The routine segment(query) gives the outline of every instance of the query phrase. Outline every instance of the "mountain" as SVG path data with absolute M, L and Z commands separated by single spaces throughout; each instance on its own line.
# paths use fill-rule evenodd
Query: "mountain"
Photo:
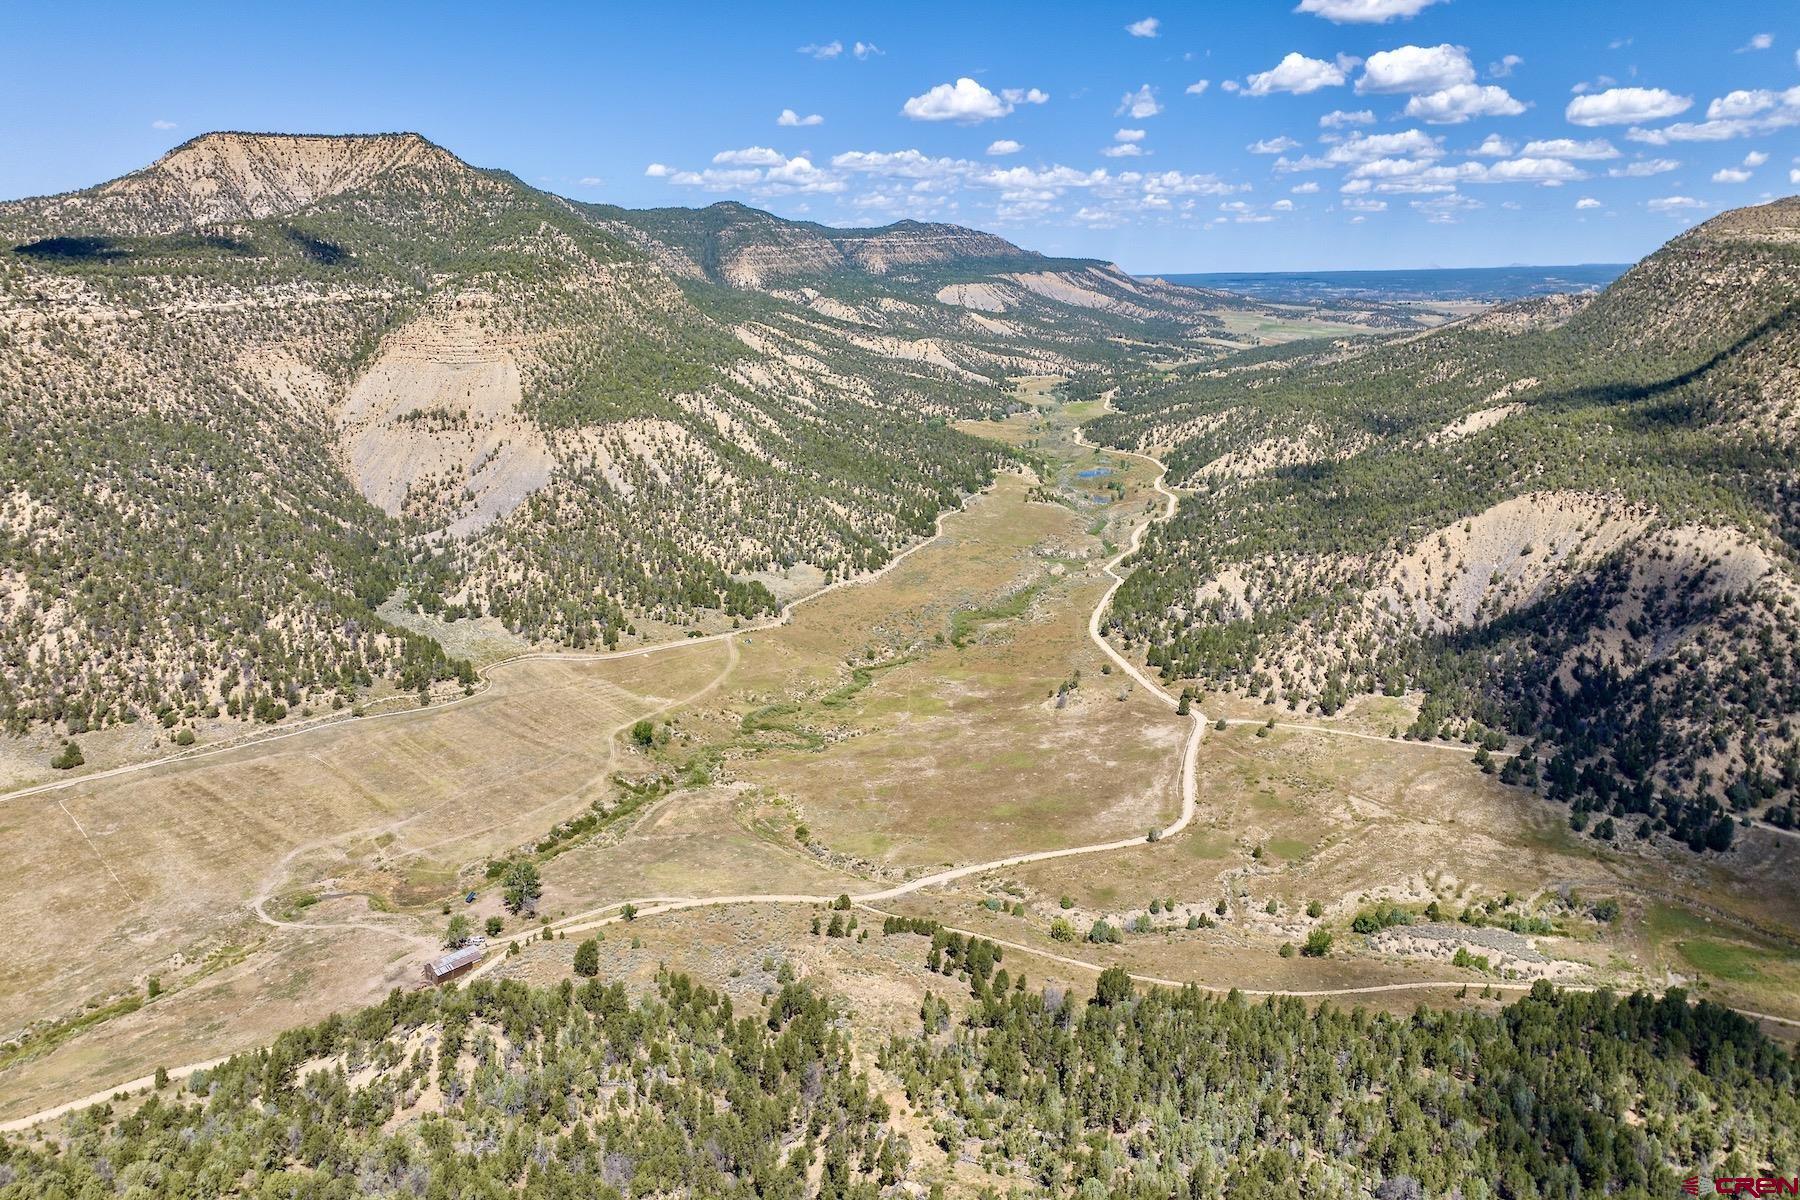
M 1134 281 L 1106 264 L 1041 258 L 989 234 L 938 224 L 835 231 L 735 206 L 640 212 L 573 202 L 468 163 L 414 133 L 332 137 L 216 132 L 188 141 L 146 168 L 85 191 L 0 204 L 0 381 L 8 448 L 0 479 L 0 726 L 68 734 L 154 717 L 178 741 L 210 719 L 281 720 L 289 710 L 347 706 L 373 693 L 468 686 L 472 668 L 399 621 L 489 619 L 520 641 L 591 647 L 717 627 L 778 609 L 777 592 L 877 567 L 1002 465 L 1007 452 L 957 431 L 953 422 L 1012 408 L 1011 378 L 1050 373 L 1093 379 L 1121 364 L 1213 355 L 1223 297 Z
M 1757 813 L 1791 826 L 1800 774 L 1800 487 L 1792 470 L 1800 444 L 1800 198 L 1722 214 L 1671 242 L 1596 296 L 1532 299 L 1425 334 L 1372 341 L 1306 342 L 1132 379 L 1094 433 L 1119 446 L 1158 448 L 1193 494 L 1172 523 L 1153 532 L 1111 611 L 1109 624 L 1166 675 L 1282 706 L 1332 712 L 1358 693 L 1419 691 L 1423 704 L 1408 736 L 1457 736 L 1498 745 L 1495 729 L 1528 739 L 1525 755 L 1493 770 L 1571 804 L 1573 822 L 1608 837 L 1669 831 L 1696 847 L 1729 845 L 1734 818 Z

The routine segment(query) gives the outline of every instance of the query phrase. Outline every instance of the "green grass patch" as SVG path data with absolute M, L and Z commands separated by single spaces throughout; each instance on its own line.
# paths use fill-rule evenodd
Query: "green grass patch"
M 1265 851 L 1285 861 L 1293 862 L 1303 858 L 1312 852 L 1313 846 L 1307 842 L 1291 838 L 1273 838 L 1264 843 Z
M 1048 580 L 1040 579 L 1014 591 L 990 607 L 957 610 L 951 614 L 949 641 L 958 648 L 964 648 L 975 630 L 983 625 L 1016 619 L 1024 614 L 1035 599 L 1048 585 Z
M 1726 981 L 1751 982 L 1763 980 L 1766 976 L 1760 968 L 1770 962 L 1775 956 L 1766 951 L 1743 945 L 1711 938 L 1693 938 L 1677 942 L 1675 949 L 1701 975 Z

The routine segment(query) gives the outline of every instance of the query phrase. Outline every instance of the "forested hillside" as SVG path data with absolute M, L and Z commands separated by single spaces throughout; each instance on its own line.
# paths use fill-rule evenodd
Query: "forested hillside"
M 1530 744 L 1501 774 L 1573 805 L 1575 824 L 1609 837 L 1666 830 L 1697 848 L 1729 845 L 1734 817 L 1755 813 L 1791 826 L 1800 765 L 1793 720 L 1800 711 L 1800 492 L 1793 468 L 1800 445 L 1800 199 L 1725 214 L 1668 244 L 1597 297 L 1528 300 L 1423 336 L 1305 343 L 1131 380 L 1094 432 L 1114 444 L 1166 452 L 1174 480 L 1194 490 L 1173 523 L 1153 531 L 1108 621 L 1169 678 L 1330 713 L 1356 693 L 1422 691 L 1426 700 L 1409 736 L 1519 734 Z
M 1733 1012 L 1681 997 L 1556 994 L 1546 985 L 1499 1014 L 1422 1011 L 1411 1019 L 1164 990 L 1137 997 L 1123 971 L 1108 971 L 1087 1004 L 1057 989 L 1028 990 L 1000 971 L 978 977 L 969 1004 L 927 995 L 918 1028 L 881 1044 L 833 999 L 799 983 L 741 1006 L 680 976 L 661 975 L 654 995 L 634 1003 L 618 984 L 534 990 L 513 982 L 391 996 L 385 1004 L 297 1031 L 149 1098 L 77 1114 L 49 1141 L 0 1140 L 0 1197 L 291 1195 L 868 1197 L 943 1192 L 947 1161 L 973 1164 L 999 1188 L 1043 1196 L 1404 1198 L 1458 1194 L 1471 1200 L 1676 1195 L 1685 1176 L 1772 1174 L 1800 1154 L 1793 1059 Z
M 926 293 L 893 271 L 904 263 L 963 279 L 1048 263 L 988 235 L 938 225 L 857 232 L 833 286 L 861 297 L 856 307 L 810 288 L 758 290 L 709 267 L 708 224 L 736 226 L 729 260 L 787 279 L 791 246 L 818 242 L 818 231 L 734 206 L 643 215 L 573 203 L 467 164 L 415 134 L 350 138 L 213 133 L 184 144 L 150 167 L 88 191 L 0 205 L 0 402 L 8 448 L 0 470 L 0 727 L 74 733 L 154 717 L 178 740 L 207 715 L 274 721 L 296 707 L 343 706 L 381 682 L 409 691 L 473 678 L 435 643 L 390 625 L 373 610 L 402 587 L 414 605 L 450 619 L 491 615 L 525 640 L 589 648 L 777 610 L 766 580 L 802 563 L 826 581 L 878 566 L 1001 465 L 1003 452 L 950 426 L 1011 405 L 1007 378 L 1169 353 L 1201 318 L 1159 292 L 1099 310 L 1038 296 L 1032 322 L 1008 321 Z M 1080 318 L 1051 337 L 1058 306 Z

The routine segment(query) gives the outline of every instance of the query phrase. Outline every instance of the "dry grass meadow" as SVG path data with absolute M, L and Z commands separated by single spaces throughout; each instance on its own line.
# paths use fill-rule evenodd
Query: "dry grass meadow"
M 411 985 L 465 888 L 478 890 L 477 919 L 500 913 L 484 863 L 531 847 L 560 823 L 638 787 L 646 799 L 540 858 L 550 919 L 642 897 L 861 892 L 942 866 L 1137 835 L 1175 815 L 1184 721 L 1113 671 L 1087 635 L 1087 617 L 1107 583 L 1099 568 L 1155 499 L 1147 466 L 1074 445 L 1068 431 L 1095 406 L 1061 406 L 1038 380 L 1029 413 L 970 427 L 1041 457 L 1042 478 L 1009 475 L 946 522 L 942 536 L 878 578 L 800 607 L 790 625 L 632 659 L 523 661 L 501 667 L 473 698 L 0 802 L 0 851 L 13 871 L 0 905 L 12 959 L 0 1007 L 1 1109 L 9 1117 L 137 1075 L 255 1045 L 279 1030 Z M 1386 949 L 1347 929 L 1359 909 L 1380 899 L 1457 909 L 1511 893 L 1518 912 L 1547 913 L 1564 897 L 1620 900 L 1616 923 L 1567 918 L 1541 949 L 1571 981 L 1656 986 L 1688 979 L 1717 999 L 1800 1018 L 1800 912 L 1790 880 L 1800 842 L 1755 832 L 1725 861 L 1599 847 L 1569 831 L 1557 808 L 1480 775 L 1463 754 L 1387 740 L 1410 720 L 1405 700 L 1367 699 L 1326 725 L 1368 738 L 1241 724 L 1209 732 L 1199 758 L 1200 817 L 1184 834 L 1163 842 L 970 877 L 886 904 L 1008 941 L 1014 972 L 1082 989 L 1095 965 L 1120 962 L 1147 976 L 1243 988 L 1313 990 L 1465 979 L 1470 993 L 1393 991 L 1357 998 L 1372 1005 L 1473 1002 L 1500 976 Z M 851 997 L 859 1020 L 899 1029 L 931 982 L 914 939 L 882 939 L 878 913 L 860 913 L 869 940 L 813 938 L 806 905 L 702 907 L 607 929 L 607 975 L 647 982 L 660 962 L 759 995 L 785 962 Z M 567 978 L 572 942 L 530 940 L 499 972 L 542 981 Z M 1151 923 L 1116 946 L 1051 940 L 1059 915 L 1085 933 L 1095 920 Z M 1280 955 L 1320 923 L 1337 934 L 1323 960 Z M 1245 721 L 1292 716 L 1242 704 L 1207 712 Z M 624 735 L 643 716 L 659 731 L 649 748 Z M 537 926 L 509 918 L 501 938 L 524 940 Z M 163 994 L 141 1003 L 152 976 Z

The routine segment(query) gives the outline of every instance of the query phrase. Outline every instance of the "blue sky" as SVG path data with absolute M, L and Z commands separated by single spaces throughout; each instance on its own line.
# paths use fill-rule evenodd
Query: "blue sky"
M 1141 272 L 1455 266 L 1633 260 L 1712 212 L 1800 191 L 1800 29 L 1794 0 L 1653 0 L 1225 0 L 1130 3 L 968 4 L 354 4 L 274 5 L 15 3 L 0 10 L 8 67 L 0 82 L 0 196 L 26 196 L 90 185 L 144 164 L 183 139 L 215 128 L 345 133 L 416 129 L 478 165 L 504 167 L 553 192 L 632 206 L 697 205 L 728 198 L 831 224 L 879 224 L 906 216 L 976 225 L 1043 252 L 1104 257 Z

